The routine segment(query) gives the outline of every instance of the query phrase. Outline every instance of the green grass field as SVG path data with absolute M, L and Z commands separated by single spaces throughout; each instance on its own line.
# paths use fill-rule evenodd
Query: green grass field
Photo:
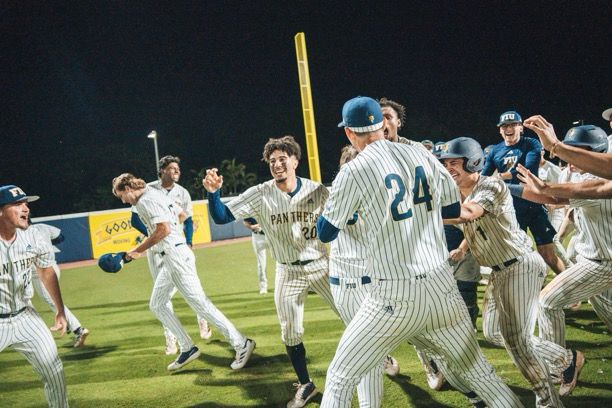
M 136 261 L 117 274 L 104 274 L 95 265 L 62 271 L 61 284 L 65 302 L 91 332 L 85 347 L 73 350 L 70 337 L 57 338 L 57 345 L 64 365 L 71 407 L 283 407 L 293 395 L 294 374 L 281 343 L 272 294 L 258 295 L 256 263 L 249 240 L 196 250 L 200 278 L 208 296 L 244 334 L 256 340 L 257 348 L 248 366 L 236 372 L 228 368 L 234 353 L 216 329 L 210 341 L 199 340 L 195 316 L 179 295 L 174 297 L 175 310 L 202 351 L 202 356 L 179 373 L 171 374 L 165 368 L 174 358 L 164 355 L 164 338 L 160 324 L 147 308 L 152 283 L 145 259 Z M 580 311 L 567 313 L 567 345 L 584 351 L 587 359 L 578 386 L 572 395 L 563 399 L 566 407 L 602 407 L 612 405 L 610 381 L 611 338 L 587 303 Z M 430 391 L 412 346 L 405 344 L 392 354 L 400 361 L 401 375 L 394 379 L 385 378 L 384 407 L 469 407 L 467 399 L 447 386 L 440 391 Z M 326 371 L 344 326 L 317 295 L 310 295 L 307 302 L 305 321 L 305 339 L 311 376 L 319 388 L 323 389 Z M 16 352 L 6 348 L 0 355 L 0 407 L 46 407 L 41 383 L 29 364 Z M 534 406 L 534 397 L 528 385 L 511 362 L 505 350 L 489 346 L 480 332 L 478 336 L 484 352 L 499 374 L 521 398 L 526 407 Z M 35 306 L 50 325 L 53 317 L 45 304 L 35 299 Z M 273 262 L 269 259 L 268 272 L 270 287 L 274 283 Z M 320 398 L 308 406 L 317 407 Z

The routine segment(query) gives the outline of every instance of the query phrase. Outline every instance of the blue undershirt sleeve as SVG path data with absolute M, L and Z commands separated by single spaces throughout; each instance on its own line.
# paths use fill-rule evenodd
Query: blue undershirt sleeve
M 146 227 L 142 221 L 137 213 L 133 212 L 132 211 L 131 219 L 131 223 L 132 227 L 136 229 L 138 231 L 148 237 L 148 233 Z
M 186 240 L 187 245 L 192 245 L 193 235 L 194 230 L 193 227 L 193 221 L 192 217 L 189 217 L 184 221 L 184 225 L 183 229 Z
M 443 220 L 444 219 L 448 219 L 457 218 L 460 216 L 461 212 L 461 205 L 459 202 L 455 202 L 455 203 L 442 207 L 441 212 Z
M 235 220 L 234 216 L 226 205 L 221 201 L 220 196 L 220 192 L 218 189 L 216 192 L 207 194 L 208 199 L 209 203 L 208 202 L 209 212 L 216 224 L 226 224 Z
M 317 221 L 316 228 L 317 226 L 318 236 L 319 240 L 325 243 L 330 242 L 337 238 L 338 234 L 340 230 L 328 221 L 322 216 L 320 216 Z
M 481 174 L 485 176 L 490 176 L 494 173 L 495 169 L 495 164 L 493 161 L 493 156 L 491 151 L 487 157 L 486 157 L 483 169 L 482 168 Z

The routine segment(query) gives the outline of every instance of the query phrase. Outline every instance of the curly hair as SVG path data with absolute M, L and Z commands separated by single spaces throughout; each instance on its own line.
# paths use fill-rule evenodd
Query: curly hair
M 112 182 L 112 191 L 115 196 L 117 196 L 117 192 L 124 191 L 126 187 L 137 190 L 140 189 L 144 189 L 146 186 L 146 182 L 142 179 L 136 177 L 130 173 L 124 173 L 114 178 Z
M 406 117 L 406 108 L 399 103 L 384 97 L 377 101 L 381 107 L 389 107 L 395 111 L 399 119 L 401 124 L 400 129 L 404 125 Z
M 301 149 L 299 145 L 295 140 L 293 136 L 288 135 L 280 138 L 270 138 L 264 147 L 262 160 L 268 163 L 271 155 L 274 151 L 279 150 L 286 153 L 290 156 L 295 156 L 298 161 L 301 159 Z

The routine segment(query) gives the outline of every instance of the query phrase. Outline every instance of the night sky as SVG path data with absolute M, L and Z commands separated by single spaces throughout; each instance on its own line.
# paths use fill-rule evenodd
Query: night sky
M 193 171 L 220 164 L 221 160 L 235 158 L 263 181 L 269 177 L 267 166 L 260 161 L 262 148 L 268 138 L 291 134 L 305 147 L 294 43 L 297 31 L 306 34 L 323 182 L 332 182 L 340 149 L 347 142 L 342 130 L 337 128 L 343 102 L 354 96 L 388 97 L 406 105 L 408 117 L 401 135 L 414 139 L 446 140 L 468 134 L 486 145 L 499 140 L 496 122 L 501 112 L 515 108 L 525 117 L 539 112 L 552 122 L 561 137 L 575 120 L 581 119 L 610 131 L 600 113 L 612 105 L 611 27 L 608 1 L 522 2 L 425 2 L 421 5 L 374 2 L 271 2 L 254 1 L 148 2 L 134 1 L 72 2 L 58 5 L 15 1 L 3 3 L 1 12 L 2 122 L 0 184 L 17 184 L 30 194 L 40 194 L 42 199 L 30 207 L 36 216 L 122 207 L 110 192 L 111 178 L 127 170 L 150 181 L 155 178 L 154 144 L 146 136 L 153 129 L 158 131 L 160 155 L 174 154 L 182 157 L 183 185 L 192 184 Z M 308 176 L 307 161 L 302 159 L 298 174 Z

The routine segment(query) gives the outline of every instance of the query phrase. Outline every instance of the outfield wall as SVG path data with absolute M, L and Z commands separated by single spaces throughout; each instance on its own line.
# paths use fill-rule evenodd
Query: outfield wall
M 55 245 L 59 250 L 56 254 L 56 258 L 59 263 L 95 259 L 105 253 L 112 252 L 126 251 L 136 246 L 144 236 L 131 226 L 131 211 L 129 207 L 120 209 L 34 218 L 32 220 L 33 224 L 42 223 L 52 225 L 62 230 L 63 241 Z M 193 214 L 194 227 L 193 244 L 201 244 L 213 241 L 242 237 L 250 235 L 250 231 L 243 224 L 241 220 L 223 225 L 216 225 L 209 217 L 207 200 L 193 201 L 194 216 Z M 231 197 L 221 199 L 227 202 Z

